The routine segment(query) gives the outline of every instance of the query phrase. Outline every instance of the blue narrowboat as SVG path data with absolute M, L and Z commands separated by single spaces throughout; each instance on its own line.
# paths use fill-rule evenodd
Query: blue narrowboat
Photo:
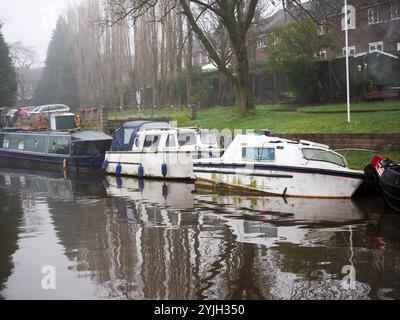
M 0 166 L 17 167 L 45 170 L 71 170 L 75 171 L 100 169 L 104 160 L 105 152 L 110 149 L 113 138 L 101 132 L 76 130 L 66 131 L 52 131 L 48 130 L 44 131 L 32 129 L 27 130 L 19 129 L 4 129 L 0 131 Z

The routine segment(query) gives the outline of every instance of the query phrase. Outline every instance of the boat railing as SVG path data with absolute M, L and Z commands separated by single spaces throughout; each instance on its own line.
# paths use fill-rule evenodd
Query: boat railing
M 373 155 L 377 154 L 380 152 L 377 150 L 368 149 L 358 148 L 344 148 L 342 149 L 335 149 L 334 151 L 343 155 L 343 157 L 347 158 L 348 154 L 351 152 L 363 152 L 367 155 L 364 157 L 362 157 L 358 160 L 360 161 L 360 167 L 365 166 L 365 163 L 361 163 L 368 160 L 368 165 Z

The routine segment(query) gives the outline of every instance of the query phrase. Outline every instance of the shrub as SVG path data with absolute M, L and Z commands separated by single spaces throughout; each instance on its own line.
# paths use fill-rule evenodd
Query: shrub
M 177 122 L 178 127 L 184 127 L 189 125 L 190 123 L 190 117 L 189 110 L 187 109 L 183 109 L 179 111 L 178 111 L 173 114 L 173 120 Z

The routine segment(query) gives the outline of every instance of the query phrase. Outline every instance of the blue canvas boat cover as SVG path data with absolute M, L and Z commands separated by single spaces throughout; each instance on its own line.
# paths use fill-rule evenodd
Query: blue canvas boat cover
M 116 131 L 114 137 L 111 148 L 111 151 L 131 151 L 133 147 L 137 133 L 142 130 L 149 129 L 170 129 L 171 127 L 168 122 L 158 121 L 134 121 L 126 123 L 120 128 Z

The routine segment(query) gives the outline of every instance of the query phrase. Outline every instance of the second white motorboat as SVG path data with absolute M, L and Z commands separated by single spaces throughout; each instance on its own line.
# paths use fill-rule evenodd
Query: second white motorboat
M 106 153 L 103 168 L 107 173 L 126 176 L 132 176 L 142 178 L 183 179 L 194 180 L 193 165 L 193 159 L 204 157 L 212 157 L 221 155 L 221 151 L 218 147 L 217 141 L 214 134 L 208 130 L 197 128 L 181 128 L 177 129 L 161 128 L 150 128 L 136 131 L 134 136 L 130 135 L 126 141 L 132 141 L 122 150 L 113 150 Z
M 350 198 L 364 181 L 364 172 L 349 169 L 346 159 L 341 155 L 331 150 L 328 146 L 306 141 L 297 142 L 264 135 L 252 134 L 248 135 L 242 134 L 235 138 L 222 157 L 209 159 L 194 160 L 194 173 L 197 179 L 215 185 L 219 184 L 282 196 L 326 198 Z

